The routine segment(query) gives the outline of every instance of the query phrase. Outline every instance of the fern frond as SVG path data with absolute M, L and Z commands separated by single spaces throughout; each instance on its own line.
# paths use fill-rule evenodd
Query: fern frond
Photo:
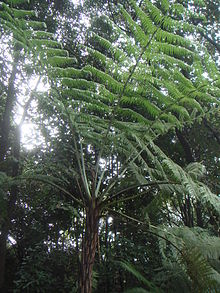
M 77 62 L 76 58 L 67 57 L 59 56 L 54 56 L 52 57 L 48 57 L 47 59 L 47 63 L 53 66 L 54 67 L 72 67 Z
M 12 5 L 13 6 L 15 6 L 28 3 L 31 1 L 29 0 L 5 0 L 5 2 Z
M 208 263 L 202 256 L 200 252 L 195 248 L 189 247 L 191 248 L 187 247 L 182 251 L 182 259 L 183 261 L 186 265 L 188 275 L 189 275 L 192 282 L 192 291 L 195 292 L 202 293 L 208 291 L 216 290 L 216 283 L 214 279 L 213 278 L 213 271 L 211 267 Z
M 145 33 L 149 34 L 153 32 L 155 28 L 155 26 L 149 16 L 137 5 L 135 1 L 131 0 L 133 1 L 130 0 L 130 2 L 136 13 L 141 22 L 143 28 Z
M 32 17 L 36 17 L 36 12 L 34 11 L 29 10 L 15 9 L 13 7 L 12 12 L 14 16 L 14 17 L 19 19 L 20 18 Z
M 147 36 L 139 25 L 135 22 L 127 11 L 121 6 L 120 9 L 123 17 L 127 22 L 130 28 L 134 35 L 134 37 L 137 43 L 140 43 L 143 48 L 147 43 L 148 41 L 149 40 Z
M 150 289 L 150 292 L 152 292 L 158 293 L 162 291 L 160 289 L 155 286 L 152 282 L 148 281 L 143 275 L 134 268 L 134 266 L 127 262 L 123 261 L 118 261 L 118 264 L 127 271 L 129 272 Z M 138 292 L 149 292 L 149 291 L 144 290 Z M 128 290 L 131 292 L 133 291 Z

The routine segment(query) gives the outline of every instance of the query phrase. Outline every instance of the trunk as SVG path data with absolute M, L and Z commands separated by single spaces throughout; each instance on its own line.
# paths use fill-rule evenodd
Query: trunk
M 189 163 L 193 162 L 195 161 L 192 150 L 191 151 L 190 145 L 183 133 L 184 132 L 182 132 L 177 129 L 176 130 L 176 134 L 183 148 L 185 154 L 186 162 Z
M 11 219 L 13 219 L 14 212 L 16 199 L 18 194 L 18 189 L 17 185 L 13 185 L 8 196 L 9 198 L 7 205 L 7 209 L 5 218 L 2 225 L 0 239 L 0 292 L 5 292 L 6 289 L 4 288 L 5 274 L 6 252 L 6 245 L 10 227 L 11 223 Z M 18 176 L 19 172 L 20 147 L 20 127 L 17 127 L 15 131 L 15 135 L 13 148 L 12 155 L 14 156 L 15 160 L 15 161 L 12 166 L 12 177 L 14 177 Z
M 12 111 L 15 100 L 15 88 L 14 86 L 16 77 L 17 69 L 17 58 L 15 58 L 14 64 L 12 70 L 11 77 L 10 75 L 7 93 L 7 97 L 5 105 L 4 114 L 3 112 L 2 118 L 0 122 L 0 171 L 11 174 L 4 163 L 5 162 L 9 145 L 9 139 L 11 123 L 10 122 L 12 115 Z M 11 207 L 8 201 L 8 205 L 6 212 L 5 219 L 0 219 L 0 277 L 0 292 L 5 292 L 4 284 L 5 274 L 6 250 L 6 245 L 8 236 L 9 226 L 10 221 L 9 212 L 11 212 Z M 16 167 L 13 165 L 12 176 L 14 176 Z M 14 191 L 10 192 L 14 194 Z
M 8 233 L 8 229 L 6 227 L 2 227 L 0 238 L 0 292 L 5 292 L 4 284 L 5 272 L 5 268 L 6 250 L 6 244 Z
M 81 293 L 91 293 L 92 291 L 92 272 L 95 259 L 95 254 L 97 246 L 98 236 L 99 213 L 99 209 L 95 200 L 91 200 L 89 207 L 86 208 L 86 219 L 85 234 L 83 238 L 82 247 L 81 268 L 81 272 L 80 287 Z
M 5 157 L 7 153 L 9 142 L 9 135 L 11 123 L 10 122 L 12 116 L 12 112 L 15 101 L 15 88 L 14 86 L 16 77 L 17 69 L 17 57 L 14 62 L 14 63 L 11 75 L 9 79 L 9 81 L 7 93 L 7 97 L 4 112 L 2 118 L 0 122 L 0 147 L 1 145 L 0 152 L 0 162 L 4 161 Z

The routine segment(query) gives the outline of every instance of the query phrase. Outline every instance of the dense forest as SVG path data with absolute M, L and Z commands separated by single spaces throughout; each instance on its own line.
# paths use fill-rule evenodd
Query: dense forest
M 219 0 L 201 0 L 87 0 L 83 1 L 65 0 L 0 0 L 0 292 L 50 292 L 113 293 L 120 292 L 135 293 L 156 292 L 181 293 L 220 292 L 220 89 Z

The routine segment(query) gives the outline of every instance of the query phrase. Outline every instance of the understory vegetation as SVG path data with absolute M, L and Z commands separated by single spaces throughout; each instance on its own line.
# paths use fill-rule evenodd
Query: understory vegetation
M 184 1 L 176 0 L 148 0 L 90 1 L 6 0 L 0 2 L 0 292 L 59 292 L 104 293 L 125 292 L 136 293 L 153 292 L 185 293 L 220 292 L 220 129 L 219 16 L 219 1 L 199 0 Z

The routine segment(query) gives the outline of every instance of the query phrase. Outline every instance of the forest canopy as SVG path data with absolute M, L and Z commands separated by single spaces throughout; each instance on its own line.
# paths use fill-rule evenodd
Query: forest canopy
M 5 0 L 0 2 L 0 273 L 0 292 L 7 292 L 170 292 L 219 292 L 220 288 L 220 130 L 220 81 L 219 8 L 218 1 L 201 0 L 197 1 L 160 0 L 90 1 Z

